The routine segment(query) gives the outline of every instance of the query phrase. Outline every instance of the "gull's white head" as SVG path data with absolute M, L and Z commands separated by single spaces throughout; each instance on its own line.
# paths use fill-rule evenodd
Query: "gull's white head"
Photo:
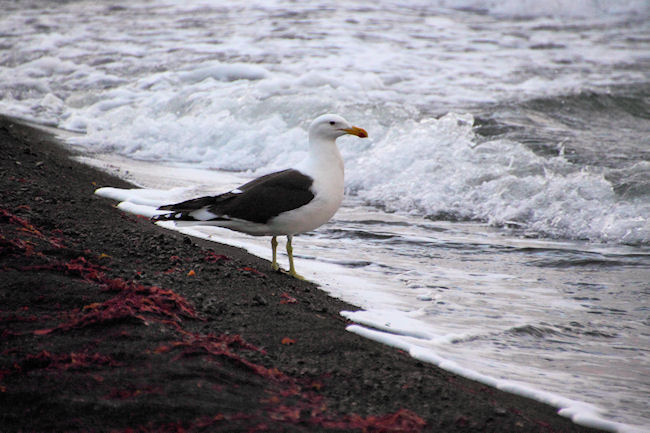
M 325 114 L 316 118 L 311 124 L 309 130 L 309 135 L 310 139 L 325 139 L 334 140 L 342 135 L 349 134 L 363 138 L 368 136 L 367 132 L 363 129 L 352 125 L 341 116 L 334 114 Z

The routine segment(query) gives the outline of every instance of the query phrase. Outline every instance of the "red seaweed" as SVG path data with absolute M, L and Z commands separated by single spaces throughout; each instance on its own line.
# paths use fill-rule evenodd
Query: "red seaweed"
M 35 227 L 27 220 L 12 213 L 5 209 L 0 208 L 0 221 L 5 221 L 11 224 L 19 226 L 17 230 L 31 235 L 39 239 L 49 242 L 52 247 L 57 248 L 63 248 L 62 239 L 55 237 L 47 237 L 40 230 Z M 24 208 L 24 206 L 19 206 L 19 208 Z M 0 252 L 2 252 L 1 248 Z
M 236 354 L 235 350 L 240 349 L 249 350 L 264 353 L 264 351 L 247 342 L 239 335 L 228 335 L 200 334 L 186 333 L 186 337 L 184 340 L 171 342 L 170 344 L 162 345 L 155 349 L 154 353 L 166 353 L 176 349 L 182 349 L 182 352 L 175 359 L 186 357 L 200 355 L 207 355 L 219 359 L 224 358 L 229 359 L 247 368 L 256 374 L 270 379 L 279 380 L 284 380 L 286 377 L 276 369 L 270 369 L 249 361 Z
M 0 221 L 4 220 L 12 224 L 22 226 L 30 231 L 41 233 L 33 227 L 26 219 L 19 217 L 3 208 L 0 208 Z
M 178 350 L 182 351 L 175 359 L 200 355 L 207 355 L 217 360 L 225 358 L 245 367 L 254 373 L 271 381 L 280 387 L 267 389 L 268 395 L 260 401 L 266 405 L 265 414 L 249 414 L 254 418 L 270 419 L 276 422 L 297 424 L 303 422 L 331 429 L 346 431 L 355 430 L 380 433 L 411 433 L 420 432 L 425 425 L 425 421 L 415 413 L 405 409 L 389 414 L 363 417 L 355 414 L 342 416 L 335 414 L 328 414 L 324 398 L 312 391 L 322 386 L 311 381 L 306 386 L 312 390 L 304 391 L 299 381 L 283 373 L 276 368 L 268 368 L 245 359 L 235 352 L 239 349 L 260 351 L 260 349 L 243 340 L 239 335 L 188 334 L 185 339 L 160 346 L 153 352 L 160 354 Z M 232 420 L 232 415 L 219 414 L 214 417 L 205 417 L 197 420 L 194 427 L 203 428 L 222 421 Z
M 393 413 L 380 416 L 373 416 L 363 417 L 352 415 L 346 420 L 348 425 L 347 428 L 361 429 L 365 432 L 387 433 L 410 432 L 420 432 L 426 424 L 424 420 L 412 411 L 405 409 L 401 409 Z M 323 423 L 323 426 L 327 426 L 327 423 Z
M 29 371 L 37 369 L 58 370 L 64 370 L 88 368 L 95 366 L 119 366 L 119 363 L 109 356 L 97 353 L 75 352 L 60 354 L 52 353 L 46 350 L 44 350 L 34 355 L 30 354 L 19 364 L 15 366 L 18 371 Z
M 146 286 L 119 279 L 103 279 L 105 290 L 113 291 L 118 290 L 118 295 L 104 302 L 86 305 L 81 311 L 82 315 L 70 321 L 49 329 L 34 330 L 35 335 L 45 335 L 57 330 L 65 331 L 118 320 L 134 318 L 146 323 L 148 319 L 168 323 L 179 323 L 183 317 L 199 319 L 192 306 L 182 297 L 170 290 L 166 290 L 155 286 Z
M 67 331 L 115 321 L 134 319 L 142 323 L 153 321 L 173 327 L 183 339 L 162 344 L 149 353 L 158 354 L 177 352 L 175 360 L 205 355 L 215 362 L 227 361 L 267 380 L 269 384 L 261 401 L 263 408 L 250 414 L 234 413 L 202 417 L 188 423 L 169 423 L 141 426 L 123 431 L 197 431 L 222 422 L 249 421 L 249 431 L 273 431 L 283 424 L 305 424 L 333 430 L 347 431 L 356 430 L 379 433 L 420 432 L 426 423 L 416 414 L 404 408 L 391 414 L 363 416 L 329 411 L 324 397 L 318 393 L 324 385 L 315 381 L 297 379 L 284 373 L 275 367 L 267 367 L 244 358 L 239 352 L 245 350 L 265 354 L 263 350 L 247 342 L 239 335 L 222 335 L 193 333 L 181 328 L 182 318 L 199 319 L 195 310 L 187 300 L 173 291 L 154 286 L 148 286 L 120 278 L 107 278 L 109 269 L 92 261 L 93 252 L 86 251 L 77 258 L 66 261 L 49 259 L 36 249 L 45 242 L 55 248 L 64 248 L 62 232 L 57 229 L 46 235 L 27 220 L 0 208 L 0 221 L 18 226 L 16 232 L 22 239 L 26 233 L 32 240 L 8 238 L 0 234 L 0 254 L 37 255 L 46 259 L 45 263 L 21 267 L 17 270 L 59 272 L 100 286 L 102 291 L 115 294 L 111 298 L 102 302 L 94 302 L 68 312 L 63 322 L 51 328 L 32 331 L 36 335 L 46 335 L 56 331 Z M 60 371 L 119 366 L 118 362 L 109 356 L 85 351 L 59 354 L 44 350 L 30 355 L 0 371 L 0 380 L 4 376 L 38 369 Z M 104 399 L 125 400 L 163 392 L 162 387 L 130 385 L 107 389 Z M 225 256 L 207 250 L 202 261 L 213 263 L 230 260 Z M 296 304 L 299 300 L 285 292 L 280 295 L 280 304 Z M 14 314 L 0 318 L 4 322 L 17 321 L 32 321 L 31 317 L 23 317 Z M 166 273 L 180 271 L 181 257 L 171 256 L 172 267 Z M 254 276 L 267 277 L 264 273 L 248 266 L 238 270 Z M 91 373 L 88 377 L 99 383 L 104 382 L 104 377 Z M 295 340 L 286 337 L 280 342 L 285 345 L 295 344 Z M 2 338 L 10 337 L 12 331 L 4 330 Z M 0 393 L 7 389 L 0 386 Z
M 4 236 L 0 234 L 0 255 L 5 254 L 21 254 L 29 256 L 34 254 L 34 243 L 20 239 L 8 239 Z
M 298 302 L 296 298 L 292 296 L 285 292 L 280 295 L 281 298 L 280 303 L 281 304 L 294 304 Z
M 210 263 L 216 263 L 222 261 L 226 261 L 230 260 L 227 256 L 218 254 L 208 250 L 203 258 L 204 261 Z
M 22 271 L 40 271 L 42 270 L 58 272 L 62 272 L 68 275 L 78 276 L 87 281 L 102 282 L 105 278 L 103 271 L 108 270 L 105 267 L 91 263 L 85 257 L 81 256 L 66 262 L 58 261 L 49 264 L 39 265 L 24 266 L 19 269 Z
M 248 273 L 251 275 L 255 275 L 259 276 L 263 278 L 267 278 L 267 275 L 260 271 L 251 267 L 245 267 L 237 269 L 242 272 Z

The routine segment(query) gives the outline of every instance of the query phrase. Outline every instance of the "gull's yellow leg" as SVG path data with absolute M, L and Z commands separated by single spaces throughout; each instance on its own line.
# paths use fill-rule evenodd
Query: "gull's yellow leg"
M 277 271 L 279 268 L 279 266 L 277 262 L 277 248 L 278 244 L 276 236 L 273 236 L 271 240 L 272 252 L 272 266 L 273 270 Z
M 293 236 L 288 234 L 287 239 L 287 243 L 286 248 L 288 255 L 290 268 L 289 271 L 289 275 L 293 276 L 293 277 L 301 280 L 305 280 L 306 279 L 302 276 L 296 273 L 294 265 L 293 257 L 293 253 L 292 242 Z

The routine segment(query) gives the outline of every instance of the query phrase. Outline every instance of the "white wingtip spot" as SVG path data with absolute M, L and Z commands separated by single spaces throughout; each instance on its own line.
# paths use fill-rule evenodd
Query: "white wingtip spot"
M 203 207 L 203 208 L 193 211 L 189 213 L 189 216 L 199 221 L 208 221 L 213 219 L 217 217 L 217 215 L 209 211 L 207 207 Z

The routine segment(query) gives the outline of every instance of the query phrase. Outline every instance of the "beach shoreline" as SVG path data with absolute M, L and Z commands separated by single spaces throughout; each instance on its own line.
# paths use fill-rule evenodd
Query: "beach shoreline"
M 338 312 L 357 308 L 329 296 L 314 285 L 271 271 L 269 263 L 240 249 L 182 235 L 115 209 L 115 203 L 92 194 L 98 186 L 131 187 L 126 181 L 70 159 L 72 152 L 47 133 L 0 115 L 2 201 L 0 205 L 0 322 L 0 426 L 2 431 L 288 431 L 584 432 L 592 431 L 556 414 L 555 408 L 473 382 L 411 358 L 407 354 L 346 331 L 347 321 Z

